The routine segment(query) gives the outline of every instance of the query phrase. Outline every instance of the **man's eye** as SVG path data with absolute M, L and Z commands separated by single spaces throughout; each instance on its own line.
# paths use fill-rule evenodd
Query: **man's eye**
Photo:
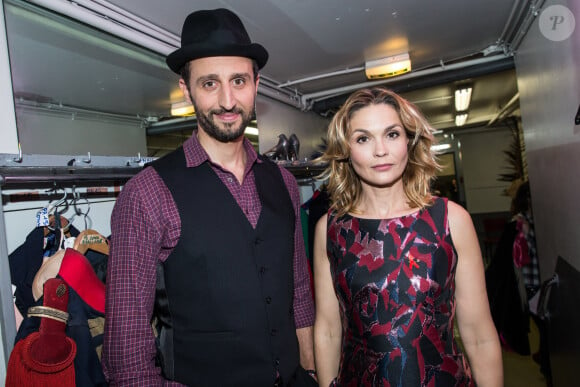
M 241 86 L 245 84 L 245 79 L 241 78 L 238 78 L 233 80 L 234 85 L 239 86 Z
M 213 81 L 207 81 L 203 83 L 203 87 L 206 88 L 212 88 L 214 87 L 216 83 Z

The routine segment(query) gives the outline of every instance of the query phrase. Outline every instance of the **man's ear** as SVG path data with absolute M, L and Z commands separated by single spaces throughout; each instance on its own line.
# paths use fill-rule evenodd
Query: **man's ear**
M 192 103 L 192 102 L 189 90 L 183 78 L 180 78 L 179 81 L 179 86 L 187 102 Z

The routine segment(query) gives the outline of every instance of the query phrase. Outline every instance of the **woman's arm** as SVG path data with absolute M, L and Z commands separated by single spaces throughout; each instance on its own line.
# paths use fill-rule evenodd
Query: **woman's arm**
M 470 216 L 467 211 L 457 204 L 450 201 L 448 204 L 451 235 L 458 255 L 458 260 L 455 280 L 456 314 L 460 335 L 476 382 L 479 387 L 494 386 L 503 386 L 503 370 L 501 350 L 498 335 L 491 317 L 487 295 L 483 263 L 481 252 L 475 230 Z
M 314 273 L 316 316 L 314 327 L 314 337 L 315 359 L 319 385 L 323 387 L 327 387 L 338 374 L 341 346 L 342 328 L 338 302 L 332 280 L 329 261 L 327 255 L 326 244 L 327 216 L 323 216 L 317 223 L 315 230 L 314 243 Z

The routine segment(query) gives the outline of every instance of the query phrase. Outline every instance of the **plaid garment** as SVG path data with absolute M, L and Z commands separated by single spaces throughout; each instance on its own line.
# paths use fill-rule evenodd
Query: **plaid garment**
M 535 292 L 541 285 L 539 269 L 539 261 L 536 246 L 536 241 L 533 220 L 530 214 L 520 214 L 528 225 L 528 227 L 524 228 L 524 235 L 527 242 L 528 249 L 528 253 L 530 260 L 529 264 L 522 267 L 523 280 L 529 295 L 530 295 L 530 291 Z
M 105 338 L 103 349 L 103 367 L 108 380 L 113 384 L 134 385 L 149 385 L 162 383 L 166 386 L 180 384 L 162 380 L 154 363 L 156 349 L 149 319 L 152 314 L 155 289 L 156 263 L 166 259 L 180 238 L 180 220 L 176 205 L 168 189 L 152 167 L 147 167 L 124 186 L 113 211 L 111 222 L 111 251 L 108 264 Z M 247 164 L 242 183 L 238 182 L 234 175 L 211 161 L 194 133 L 183 145 L 187 166 L 194 168 L 208 161 L 222 182 L 229 190 L 254 227 L 257 223 L 262 207 L 257 193 L 252 166 L 260 161 L 250 142 L 246 139 L 243 144 L 247 155 Z M 300 193 L 295 179 L 289 171 L 280 166 L 283 178 L 292 200 L 296 217 L 294 244 L 294 315 L 296 328 L 312 326 L 314 321 L 314 309 L 299 211 L 300 205 Z

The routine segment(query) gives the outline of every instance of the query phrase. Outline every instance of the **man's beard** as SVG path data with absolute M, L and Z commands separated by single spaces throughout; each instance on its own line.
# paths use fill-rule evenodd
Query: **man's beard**
M 238 108 L 234 108 L 230 110 L 223 109 L 213 110 L 210 111 L 206 114 L 197 109 L 196 103 L 193 103 L 195 109 L 198 125 L 204 131 L 211 137 L 218 141 L 226 143 L 237 139 L 244 134 L 246 128 L 249 124 L 255 114 L 255 107 L 249 114 L 245 114 L 244 110 Z M 222 125 L 226 126 L 226 130 L 220 128 L 215 122 L 213 116 L 229 112 L 232 113 L 240 114 L 243 120 L 237 128 L 232 124 L 227 123 Z

